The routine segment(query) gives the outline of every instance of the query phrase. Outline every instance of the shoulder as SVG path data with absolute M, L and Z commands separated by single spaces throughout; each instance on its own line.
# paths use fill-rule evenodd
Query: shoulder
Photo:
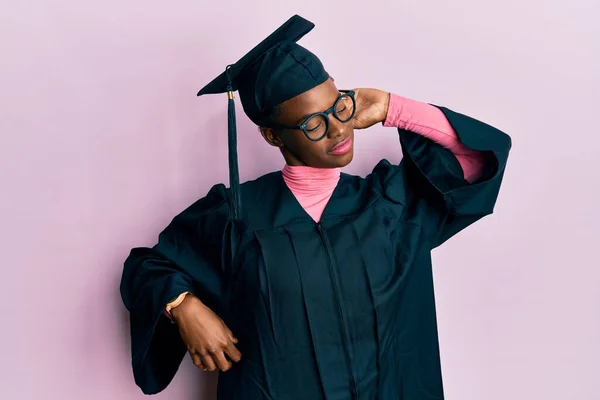
M 219 183 L 213 185 L 204 196 L 196 200 L 178 215 L 198 215 L 212 212 L 223 209 L 226 205 L 229 209 L 231 198 L 231 189 L 223 183 Z M 279 173 L 273 172 L 245 182 L 240 185 L 243 197 L 251 197 L 263 192 L 267 189 L 272 189 Z
M 245 194 L 252 194 L 255 192 L 271 187 L 282 179 L 281 171 L 275 171 L 263 175 L 251 180 L 249 180 L 241 184 L 242 192 Z
M 229 219 L 230 213 L 229 197 L 230 199 L 229 189 L 223 184 L 214 184 L 204 196 L 196 200 L 174 216 L 168 226 L 160 235 L 163 239 L 167 236 L 194 232 L 203 225 L 225 225 Z
M 179 214 L 178 216 L 190 215 L 195 215 L 197 216 L 215 211 L 221 208 L 228 203 L 228 198 L 230 197 L 229 190 L 225 185 L 220 183 L 214 185 L 210 188 L 205 196 L 200 198 L 194 202 Z
M 268 173 L 251 180 L 249 180 L 241 184 L 242 209 L 245 209 L 254 205 L 258 206 L 262 203 L 269 202 L 269 199 L 273 197 L 277 197 L 283 187 L 283 183 L 284 183 L 281 171 L 277 171 Z
M 403 162 L 397 164 L 393 164 L 386 159 L 381 159 L 376 165 L 370 174 L 365 177 L 365 182 L 382 196 L 395 203 L 406 203 L 408 194 L 407 191 L 407 177 L 406 168 Z
M 195 201 L 182 211 L 175 215 L 167 226 L 159 235 L 159 239 L 156 250 L 169 257 L 177 257 L 179 249 L 182 243 L 196 242 L 201 237 L 202 243 L 214 245 L 218 245 L 222 234 L 229 222 L 231 213 L 230 210 L 228 189 L 222 184 L 216 184 L 209 189 L 205 196 Z

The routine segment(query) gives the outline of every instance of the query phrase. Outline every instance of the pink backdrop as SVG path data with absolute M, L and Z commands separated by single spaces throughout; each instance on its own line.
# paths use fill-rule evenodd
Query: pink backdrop
M 514 147 L 496 212 L 441 247 L 434 255 L 443 369 L 448 400 L 595 400 L 600 398 L 600 265 L 598 261 L 600 180 L 598 171 L 600 86 L 599 3 L 593 0 L 437 1 L 306 1 L 275 12 L 276 1 L 102 1 L 0 1 L 0 239 L 2 246 L 0 361 L 0 399 L 92 400 L 144 398 L 132 381 L 127 320 L 118 292 L 122 262 L 131 246 L 150 245 L 174 214 L 205 193 L 214 182 L 227 180 L 226 97 L 195 98 L 195 91 L 295 12 L 315 21 L 318 27 L 301 42 L 318 53 L 341 87 L 373 86 L 425 101 L 447 105 L 501 127 L 513 136 Z M 254 127 L 240 114 L 240 165 L 244 181 L 282 166 L 280 155 L 264 143 Z M 357 135 L 357 156 L 347 172 L 365 174 L 382 157 L 400 160 L 395 131 L 378 127 Z M 211 399 L 215 381 L 198 373 L 187 359 L 173 383 L 158 399 Z

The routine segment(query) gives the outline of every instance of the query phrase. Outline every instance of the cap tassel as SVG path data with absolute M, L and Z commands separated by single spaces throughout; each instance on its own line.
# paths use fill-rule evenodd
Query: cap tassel
M 233 215 L 234 219 L 238 219 L 241 215 L 241 202 L 238 165 L 237 148 L 237 135 L 236 122 L 235 105 L 233 93 L 233 88 L 231 78 L 229 74 L 230 65 L 226 68 L 228 80 L 227 94 L 228 98 L 228 148 L 230 185 L 233 201 Z

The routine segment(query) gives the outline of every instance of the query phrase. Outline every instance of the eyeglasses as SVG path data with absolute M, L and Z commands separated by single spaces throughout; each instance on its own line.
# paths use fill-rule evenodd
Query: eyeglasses
M 309 116 L 299 125 L 288 125 L 270 124 L 269 127 L 276 129 L 298 129 L 302 130 L 308 139 L 315 142 L 323 139 L 328 134 L 329 128 L 329 115 L 332 114 L 338 120 L 343 123 L 350 121 L 354 116 L 356 109 L 355 91 L 340 91 L 340 95 L 332 107 L 322 112 L 315 113 Z

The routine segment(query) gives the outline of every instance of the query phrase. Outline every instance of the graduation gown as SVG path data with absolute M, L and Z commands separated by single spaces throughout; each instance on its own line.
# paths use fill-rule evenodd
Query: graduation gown
M 288 189 L 279 171 L 242 184 L 242 218 L 232 219 L 230 191 L 222 185 L 215 185 L 208 194 L 173 219 L 153 248 L 134 248 L 126 260 L 121 286 L 122 297 L 131 317 L 132 366 L 136 384 L 148 395 L 161 391 L 170 383 L 187 351 L 175 326 L 163 315 L 164 306 L 183 291 L 190 291 L 223 318 L 239 340 L 242 360 L 229 371 L 219 375 L 218 400 L 304 399 L 309 400 L 416 400 L 443 399 L 430 250 L 494 210 L 512 140 L 494 127 L 439 106 L 465 146 L 486 153 L 487 161 L 482 179 L 469 185 L 456 158 L 447 149 L 414 133 L 399 129 L 403 158 L 398 166 L 382 160 L 366 178 L 343 174 L 318 224 L 313 221 Z

